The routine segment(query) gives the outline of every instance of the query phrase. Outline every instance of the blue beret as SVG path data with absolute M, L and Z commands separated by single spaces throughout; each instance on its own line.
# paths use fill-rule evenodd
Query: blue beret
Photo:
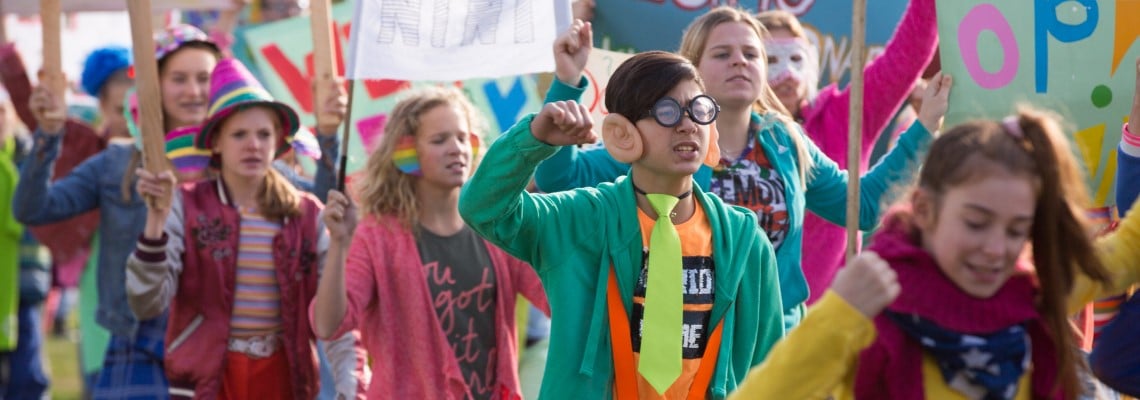
M 95 50 L 86 58 L 81 78 L 81 82 L 85 91 L 91 95 L 97 97 L 107 79 L 119 70 L 130 67 L 132 62 L 130 50 L 124 47 L 118 46 L 109 46 L 101 48 Z

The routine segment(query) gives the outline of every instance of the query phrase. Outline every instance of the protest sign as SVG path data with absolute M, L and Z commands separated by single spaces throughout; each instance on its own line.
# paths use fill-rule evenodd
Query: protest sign
M 763 10 L 782 9 L 797 15 L 804 24 L 810 41 L 819 49 L 820 87 L 836 82 L 844 82 L 848 79 L 851 62 L 852 0 L 724 0 L 661 0 L 639 1 L 598 1 L 593 22 L 595 47 L 625 52 L 655 50 L 676 51 L 679 47 L 683 32 L 692 20 L 718 5 L 740 7 L 753 12 Z M 908 0 L 876 0 L 866 14 L 866 47 L 869 59 L 882 52 L 884 46 L 891 36 L 909 2 Z
M 946 123 L 951 124 L 978 117 L 999 118 L 1014 112 L 1017 104 L 1028 104 L 1052 110 L 1064 116 L 1079 157 L 1084 163 L 1096 206 L 1112 203 L 1116 163 L 1116 147 L 1119 141 L 1122 123 L 1129 113 L 1135 73 L 1132 67 L 1140 52 L 1140 26 L 1134 19 L 1140 12 L 1140 0 L 1054 0 L 993 2 L 974 0 L 939 0 L 937 4 L 941 42 L 940 47 L 943 70 L 955 78 Z
M 350 79 L 393 79 L 447 81 L 477 78 L 490 78 L 551 71 L 555 68 L 551 45 L 561 28 L 569 25 L 569 3 L 565 1 L 515 0 L 462 0 L 406 1 L 378 0 L 357 2 L 353 23 L 360 29 L 351 41 L 349 53 L 360 58 L 349 57 L 347 75 Z M 555 5 L 565 8 L 560 22 L 556 17 Z
M 596 128 L 600 128 L 603 118 L 608 113 L 604 105 L 604 94 L 610 78 L 619 65 L 632 56 L 631 54 L 622 53 L 594 48 L 592 50 L 585 69 L 583 73 L 589 81 L 589 85 L 583 94 L 581 101 L 591 112 Z
M 264 85 L 276 99 L 290 105 L 300 114 L 303 125 L 314 125 L 312 88 L 310 84 L 314 75 L 310 22 L 303 17 L 259 25 L 244 32 Z M 363 168 L 368 153 L 378 142 L 389 112 L 400 98 L 401 93 L 413 87 L 440 84 L 435 82 L 415 82 L 400 80 L 357 80 L 352 107 L 352 122 L 349 147 L 348 171 L 353 172 Z M 527 76 L 513 76 L 496 79 L 478 79 L 444 83 L 461 87 L 489 124 L 484 141 L 489 144 L 500 132 L 509 128 L 525 113 L 538 111 L 541 101 L 536 94 L 534 78 Z M 344 73 L 345 50 L 351 29 L 352 5 L 341 3 L 332 7 L 334 39 L 334 57 L 339 67 L 338 75 Z M 366 62 L 386 62 L 389 58 L 369 54 Z M 544 52 L 549 55 L 552 51 L 552 43 L 547 42 Z
M 233 7 L 233 0 L 152 0 L 151 6 L 154 11 L 185 10 L 205 10 Z M 64 13 L 77 12 L 94 12 L 98 11 L 107 12 L 121 12 L 127 9 L 127 0 L 59 0 Z M 3 8 L 5 13 L 13 13 L 19 15 L 34 15 L 39 13 L 40 2 L 35 0 L 21 0 L 13 1 L 9 0 L 4 2 Z

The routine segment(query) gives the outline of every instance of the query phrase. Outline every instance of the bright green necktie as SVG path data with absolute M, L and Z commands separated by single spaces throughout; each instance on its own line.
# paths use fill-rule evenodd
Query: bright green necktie
M 647 199 L 658 216 L 650 237 L 648 261 L 648 271 L 642 328 L 642 338 L 638 371 L 659 393 L 663 394 L 681 374 L 682 315 L 683 311 L 682 288 L 682 256 L 680 238 L 670 218 L 673 209 L 679 201 L 677 197 L 660 194 L 646 194 Z

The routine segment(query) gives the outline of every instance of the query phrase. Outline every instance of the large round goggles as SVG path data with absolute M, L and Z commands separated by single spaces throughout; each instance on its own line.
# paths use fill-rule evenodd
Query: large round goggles
M 665 97 L 657 101 L 652 108 L 647 112 L 655 119 L 657 123 L 665 127 L 674 127 L 680 124 L 684 113 L 687 113 L 690 119 L 697 124 L 702 125 L 708 125 L 715 121 L 721 109 L 714 99 L 707 95 L 702 94 L 695 97 L 691 100 L 687 106 L 683 107 L 677 100 L 670 97 Z

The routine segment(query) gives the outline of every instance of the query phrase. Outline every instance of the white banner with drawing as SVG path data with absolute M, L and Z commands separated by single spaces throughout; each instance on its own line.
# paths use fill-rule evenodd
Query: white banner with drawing
M 554 67 L 552 44 L 558 33 L 570 24 L 570 0 L 359 0 L 356 5 L 346 74 L 353 79 L 385 79 L 451 81 L 478 78 L 489 78 L 552 71 Z

